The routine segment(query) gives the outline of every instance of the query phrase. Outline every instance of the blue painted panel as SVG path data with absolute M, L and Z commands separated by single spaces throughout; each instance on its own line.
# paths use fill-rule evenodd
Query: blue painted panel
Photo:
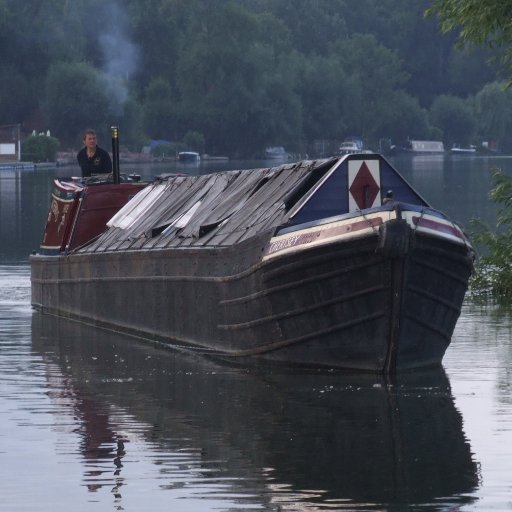
M 289 224 L 300 224 L 344 214 L 349 213 L 348 196 L 348 162 L 352 160 L 373 160 L 378 159 L 380 163 L 381 199 L 385 197 L 388 190 L 392 190 L 394 200 L 401 202 L 424 206 L 428 206 L 427 202 L 416 192 L 389 162 L 379 155 L 365 155 L 357 154 L 348 156 L 341 164 L 327 179 L 301 209 L 294 215 Z

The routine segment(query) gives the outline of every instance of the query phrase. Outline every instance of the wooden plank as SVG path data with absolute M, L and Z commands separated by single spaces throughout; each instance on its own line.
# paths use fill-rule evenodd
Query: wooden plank
M 285 213 L 282 199 L 290 188 L 294 186 L 302 177 L 307 170 L 304 170 L 300 168 L 285 169 L 275 172 L 266 184 L 255 194 L 248 200 L 240 214 L 232 218 L 219 230 L 218 234 L 225 234 L 226 236 L 222 243 L 225 245 L 230 245 L 253 236 L 260 231 L 267 229 L 269 225 L 268 219 L 274 217 L 276 210 L 282 209 L 283 216 L 281 222 L 285 221 Z

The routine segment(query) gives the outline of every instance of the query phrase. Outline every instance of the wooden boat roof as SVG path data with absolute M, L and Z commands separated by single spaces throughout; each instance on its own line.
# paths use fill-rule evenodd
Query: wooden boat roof
M 173 176 L 158 178 L 140 192 L 108 222 L 109 229 L 97 239 L 78 251 L 83 252 L 117 251 L 182 247 L 213 247 L 230 246 L 267 232 L 271 235 L 280 226 L 298 224 L 328 217 L 350 213 L 348 173 L 348 161 L 355 160 L 362 162 L 378 162 L 380 175 L 380 186 L 376 200 L 379 206 L 388 188 L 400 193 L 402 201 L 429 206 L 381 155 L 348 155 L 343 157 L 283 164 L 279 166 L 249 170 L 234 170 L 194 176 Z

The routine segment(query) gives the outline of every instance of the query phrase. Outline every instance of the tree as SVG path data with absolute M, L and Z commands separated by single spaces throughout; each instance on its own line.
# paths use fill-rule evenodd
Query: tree
M 16 66 L 12 65 L 0 65 L 0 76 L 9 78 L 0 81 L 0 124 L 6 124 L 17 123 L 21 120 L 26 119 L 37 106 L 37 100 L 33 95 L 31 83 L 20 73 Z
M 144 135 L 180 139 L 190 130 L 205 134 L 206 152 L 254 156 L 267 145 L 300 146 L 309 139 L 328 139 L 361 132 L 373 139 L 411 131 L 399 126 L 404 119 L 394 114 L 399 110 L 420 120 L 422 111 L 440 94 L 470 98 L 491 81 L 492 67 L 482 64 L 495 51 L 485 47 L 468 55 L 454 46 L 458 33 L 440 34 L 436 18 L 425 20 L 427 6 L 482 6 L 482 11 L 502 7 L 503 1 L 433 0 L 358 0 L 185 0 L 0 0 L 0 47 L 2 51 L 0 97 L 0 118 L 5 123 L 22 123 L 29 131 L 48 127 L 67 145 L 77 141 L 76 134 L 86 125 L 123 126 L 124 140 L 135 146 Z M 159 97 L 152 92 L 157 79 L 167 84 Z M 420 111 L 411 103 L 405 107 L 403 93 L 417 99 Z M 498 18 L 498 28 L 504 27 L 506 18 Z M 88 68 L 81 76 L 76 67 Z M 503 37 L 510 29 L 495 33 Z M 62 78 L 52 70 L 63 70 Z
M 512 245 L 512 179 L 499 170 L 495 170 L 492 175 L 493 181 L 493 187 L 490 192 L 489 196 L 491 200 L 498 205 L 498 215 L 496 223 L 499 230 L 489 226 L 476 219 L 472 220 L 474 241 L 485 247 L 485 252 L 481 257 L 471 284 L 471 291 L 478 297 L 489 295 L 499 303 L 509 303 L 512 299 L 512 253 L 510 249 Z
M 438 14 L 441 20 L 441 27 L 444 32 L 458 30 L 458 40 L 460 45 L 489 46 L 487 47 L 498 49 L 503 65 L 508 68 L 512 65 L 512 47 L 510 43 L 512 39 L 512 25 L 510 21 L 512 9 L 512 0 L 434 0 L 433 5 L 426 11 L 427 15 Z
M 265 145 L 279 143 L 276 139 L 301 140 L 300 103 L 293 88 L 294 76 L 289 63 L 291 52 L 285 52 L 287 32 L 285 27 L 267 14 L 257 15 L 243 9 L 237 2 L 228 1 L 221 3 L 204 3 L 201 15 L 194 18 L 188 28 L 190 44 L 182 51 L 177 66 L 177 84 L 182 110 L 189 115 L 182 117 L 183 131 L 198 131 L 205 135 L 207 153 L 229 154 L 249 156 L 261 151 Z M 261 34 L 269 32 L 268 25 L 275 26 L 271 40 L 263 38 Z
M 187 132 L 183 138 L 183 143 L 187 150 L 196 151 L 200 153 L 204 153 L 205 141 L 204 136 L 200 133 L 192 131 Z
M 494 81 L 498 72 L 497 66 L 491 64 L 493 55 L 492 51 L 486 48 L 464 49 L 465 48 L 452 47 L 445 73 L 446 77 L 446 86 L 445 90 L 453 91 L 452 95 L 455 95 L 466 98 L 475 94 L 487 84 Z
M 487 85 L 480 91 L 476 95 L 474 100 L 475 108 L 475 114 L 480 136 L 485 140 L 491 141 L 495 142 L 497 146 L 501 147 L 506 140 L 512 126 L 512 94 L 506 90 L 504 83 L 498 82 L 494 82 Z
M 109 109 L 109 101 L 101 75 L 92 67 L 85 63 L 66 63 L 60 62 L 53 65 L 48 72 L 45 89 L 45 110 L 51 131 L 64 143 L 72 146 L 81 139 L 84 128 L 92 128 L 97 130 L 99 138 L 107 138 L 108 131 L 111 124 L 111 113 Z
M 156 77 L 163 77 L 169 84 L 171 89 L 175 90 L 175 77 L 176 65 L 180 49 L 180 41 L 184 41 L 183 34 L 186 24 L 186 13 L 191 11 L 191 0 L 186 4 L 181 0 L 147 0 L 143 2 L 137 1 L 129 2 L 129 9 L 134 40 L 140 41 L 140 55 L 139 64 L 133 85 L 141 90 L 145 90 Z
M 426 110 L 420 106 L 418 100 L 404 91 L 396 91 L 389 97 L 388 102 L 390 106 L 388 114 L 382 123 L 381 128 L 382 138 L 388 138 L 395 143 L 401 143 L 409 139 L 426 139 L 430 137 L 431 128 L 429 124 Z
M 483 244 L 487 252 L 480 260 L 472 285 L 472 291 L 481 295 L 488 292 L 499 302 L 510 303 L 512 296 L 512 180 L 498 169 L 493 175 L 494 186 L 490 193 L 490 199 L 499 205 L 497 228 L 486 226 L 477 220 L 473 221 L 476 228 L 474 235 L 475 242 Z M 460 29 L 459 43 L 498 48 L 505 68 L 509 70 L 512 63 L 512 26 L 510 19 L 512 0 L 435 0 L 433 7 L 426 12 L 429 14 L 438 13 L 442 21 L 442 27 L 445 31 Z M 496 112 L 506 104 L 505 98 L 493 87 L 482 91 L 477 97 L 477 104 L 480 115 L 484 115 L 485 104 L 498 98 L 500 106 L 492 108 L 493 113 L 487 120 L 488 129 L 501 132 L 507 120 Z
M 59 140 L 53 137 L 44 135 L 34 135 L 27 138 L 22 145 L 22 161 L 43 162 L 55 162 L 57 151 L 59 147 Z
M 132 96 L 127 99 L 124 105 L 123 111 L 119 118 L 114 119 L 115 124 L 119 126 L 121 130 L 121 144 L 127 147 L 133 151 L 140 151 L 146 141 L 145 133 L 142 124 L 142 108 L 138 101 Z
M 329 139 L 341 141 L 348 131 L 348 120 L 343 109 L 346 97 L 354 100 L 354 91 L 349 77 L 339 64 L 339 59 L 332 55 L 327 57 L 321 56 L 313 56 L 309 59 L 302 59 L 301 79 L 297 85 L 297 90 L 300 96 L 303 110 L 304 128 L 304 137 L 309 141 L 324 139 Z
M 450 147 L 454 143 L 465 145 L 469 144 L 475 131 L 476 126 L 472 110 L 466 102 L 462 99 L 457 97 L 446 95 L 442 95 L 435 98 L 430 110 L 430 121 L 433 127 L 438 128 L 442 133 L 445 144 Z
M 288 27 L 293 47 L 302 54 L 307 56 L 322 55 L 328 54 L 333 41 L 339 37 L 345 38 L 351 31 L 346 22 L 346 13 L 351 10 L 353 6 L 348 7 L 346 0 L 261 0 L 257 1 L 251 0 L 246 0 L 247 9 L 267 13 L 280 22 L 284 27 Z
M 335 49 L 339 63 L 345 74 L 349 76 L 352 83 L 351 95 L 342 96 L 343 110 L 348 128 L 353 135 L 361 135 L 368 139 L 379 139 L 383 134 L 383 126 L 392 108 L 390 101 L 396 90 L 403 89 L 409 76 L 403 71 L 400 60 L 396 53 L 382 46 L 371 34 L 357 34 L 350 38 L 336 43 Z
M 177 118 L 177 109 L 176 100 L 173 100 L 172 88 L 165 78 L 161 77 L 157 77 L 151 81 L 145 91 L 142 113 L 144 129 L 149 136 L 154 139 L 175 140 L 182 137 L 177 133 L 179 124 Z

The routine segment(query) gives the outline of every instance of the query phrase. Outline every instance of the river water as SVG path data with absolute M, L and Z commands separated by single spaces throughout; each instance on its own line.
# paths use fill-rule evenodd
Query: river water
M 466 300 L 442 369 L 403 375 L 394 380 L 321 371 L 290 371 L 232 367 L 197 355 L 154 349 L 128 338 L 80 324 L 41 315 L 30 308 L 30 279 L 27 255 L 38 246 L 47 211 L 52 179 L 76 171 L 63 168 L 44 171 L 0 171 L 0 511 L 191 511 L 433 511 L 512 510 L 512 322 L 510 310 Z M 490 185 L 489 170 L 498 166 L 512 176 L 512 158 L 419 158 L 394 161 L 404 176 L 432 204 L 468 227 L 469 219 L 478 217 L 492 224 L 497 211 L 487 198 Z M 137 168 L 144 177 L 175 170 L 169 166 Z M 264 165 L 260 162 L 229 163 L 230 168 Z M 204 167 L 178 169 L 190 173 L 206 172 Z

